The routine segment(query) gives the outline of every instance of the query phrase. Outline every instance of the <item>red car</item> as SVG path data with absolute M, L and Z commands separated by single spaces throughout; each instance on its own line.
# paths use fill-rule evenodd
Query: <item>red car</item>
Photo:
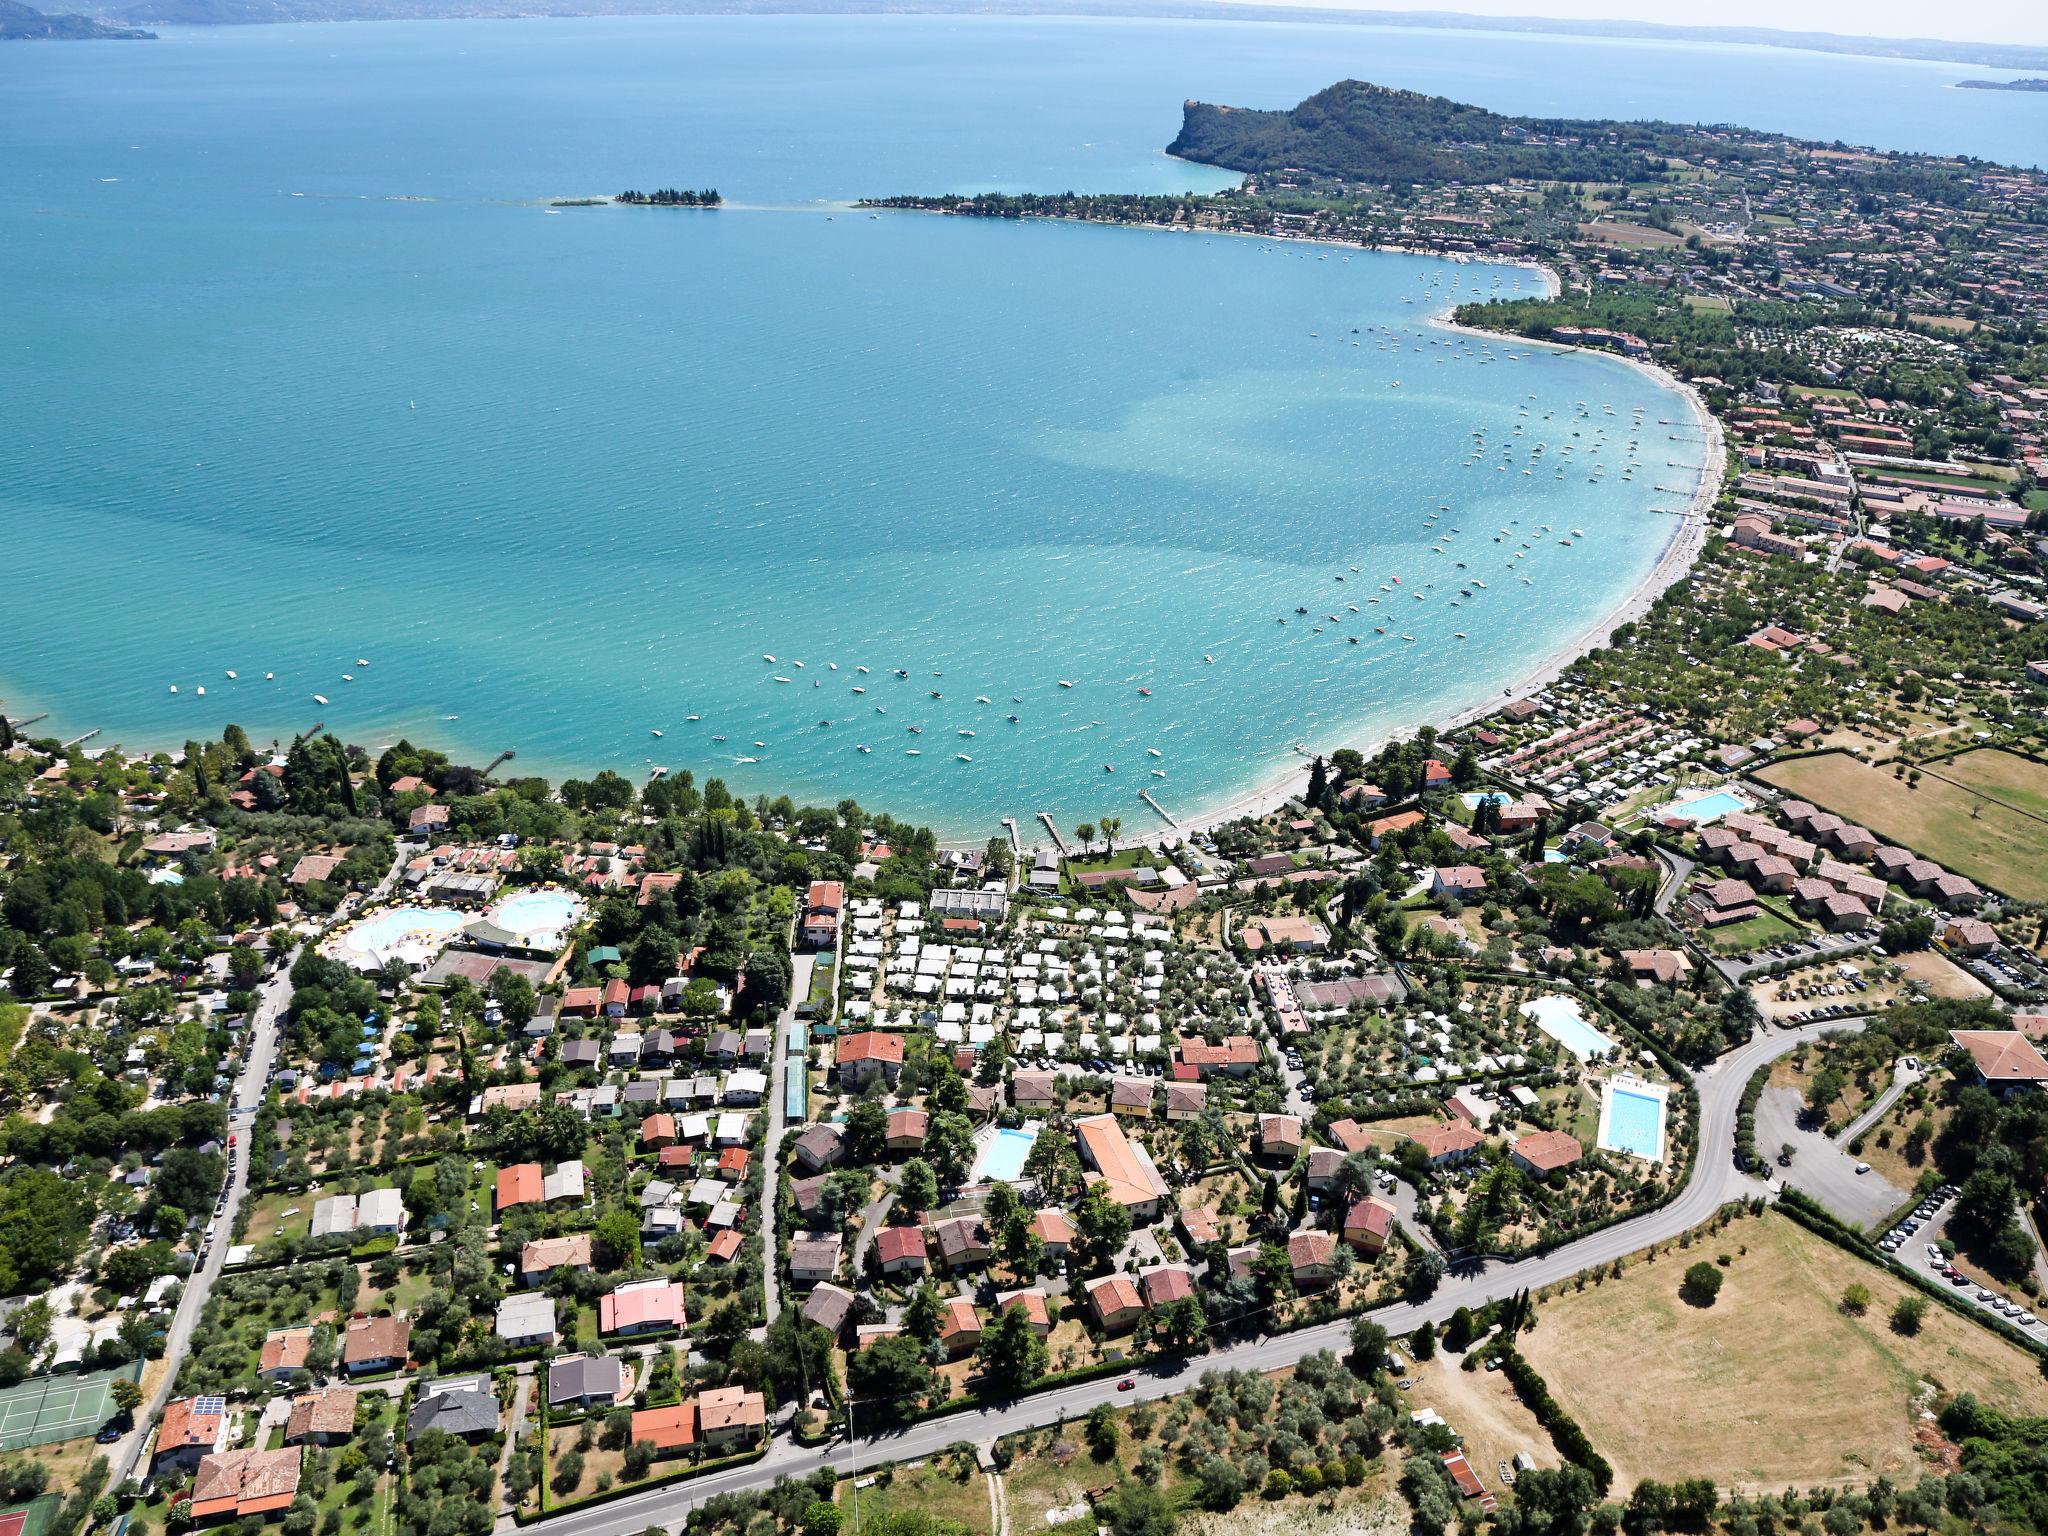
M 1134 1389 L 1135 1385 L 1134 1379 L 1126 1378 L 1118 1382 L 1117 1387 L 1117 1391 L 1129 1391 Z

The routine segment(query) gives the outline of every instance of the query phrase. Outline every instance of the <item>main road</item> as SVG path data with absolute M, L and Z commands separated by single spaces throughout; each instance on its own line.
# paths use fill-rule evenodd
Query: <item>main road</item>
M 1081 1416 L 1100 1403 L 1122 1404 L 1166 1397 L 1187 1390 L 1195 1373 L 1212 1368 L 1269 1371 L 1284 1368 L 1319 1350 L 1347 1351 L 1351 1317 L 1294 1331 L 1225 1345 L 1200 1356 L 1133 1367 L 1129 1392 L 1107 1377 L 1028 1396 L 1000 1406 L 952 1414 L 822 1447 L 804 1447 L 784 1438 L 773 1441 L 766 1455 L 755 1463 L 544 1520 L 547 1536 L 637 1536 L 651 1526 L 679 1526 L 690 1509 L 714 1494 L 764 1488 L 781 1476 L 801 1477 L 828 1465 L 845 1474 L 871 1465 L 928 1456 L 960 1441 L 979 1442 Z M 1686 1187 L 1667 1205 L 1534 1258 L 1491 1261 L 1447 1275 L 1428 1300 L 1381 1307 L 1368 1314 L 1393 1334 L 1444 1321 L 1455 1310 L 1558 1282 L 1695 1228 L 1730 1200 L 1765 1193 L 1767 1186 L 1736 1169 L 1733 1156 L 1735 1124 L 1744 1086 L 1760 1066 L 1830 1031 L 1861 1028 L 1861 1020 L 1840 1020 L 1761 1034 L 1695 1076 L 1701 1110 L 1698 1152 Z

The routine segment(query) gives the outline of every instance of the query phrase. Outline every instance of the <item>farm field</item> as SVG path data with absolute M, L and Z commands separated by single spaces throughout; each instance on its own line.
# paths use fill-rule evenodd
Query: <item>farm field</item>
M 1758 775 L 1767 782 L 1866 827 L 1887 840 L 1909 848 L 1989 888 L 2020 899 L 2048 900 L 2048 822 L 1999 801 L 2016 797 L 2011 789 L 1983 792 L 1956 778 L 1936 778 L 1930 771 L 1914 789 L 1888 772 L 1843 755 L 1829 754 L 1772 764 Z M 1957 760 L 1967 773 L 1999 777 L 2048 802 L 2048 770 L 2003 752 L 1985 751 Z M 1982 757 L 2004 761 L 1971 765 L 1968 760 Z M 1952 764 L 1934 770 L 1948 773 Z
M 1908 1480 L 1918 1476 L 1914 1400 L 1924 1381 L 1946 1392 L 1967 1390 L 2009 1412 L 2039 1413 L 2048 1408 L 2048 1386 L 2032 1356 L 1935 1303 L 1915 1337 L 1890 1328 L 1888 1314 L 1909 1287 L 1774 1213 L 1736 1222 L 1688 1250 L 1668 1249 L 1655 1261 L 1632 1260 L 1622 1277 L 1546 1302 L 1522 1350 L 1615 1468 L 1618 1492 L 1646 1476 L 1707 1475 L 1726 1492 L 1843 1482 L 1860 1486 L 1881 1473 Z M 1732 1257 L 1718 1301 L 1703 1310 L 1680 1300 L 1677 1288 L 1686 1265 L 1724 1252 Z M 1839 1310 L 1845 1288 L 1860 1281 L 1874 1298 L 1860 1318 Z
M 2017 754 L 1997 749 L 1979 749 L 1934 766 L 1931 771 L 1962 784 L 2014 808 L 2048 819 L 2048 768 Z

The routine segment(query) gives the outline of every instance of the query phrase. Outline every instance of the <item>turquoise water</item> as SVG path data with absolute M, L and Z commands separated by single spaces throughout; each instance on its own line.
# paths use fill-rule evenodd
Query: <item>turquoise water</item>
M 446 937 L 460 931 L 470 919 L 467 914 L 450 908 L 401 906 L 384 909 L 352 925 L 340 939 L 340 947 L 366 954 L 385 951 L 409 938 L 427 935 Z
M 1664 1102 L 1656 1096 L 1635 1092 L 1616 1086 L 1609 1086 L 1601 1141 L 1603 1145 L 1654 1161 L 1662 1158 Z
M 493 904 L 486 913 L 490 921 L 511 933 L 527 937 L 555 934 L 570 926 L 580 915 L 584 905 L 576 898 L 561 891 L 543 889 L 517 892 Z
M 1533 1000 L 1523 1005 L 1521 1012 L 1582 1062 L 1614 1050 L 1615 1042 L 1588 1023 L 1576 1003 L 1566 996 L 1553 995 Z
M 1002 814 L 1155 823 L 1138 789 L 1185 813 L 1275 776 L 1299 741 L 1326 748 L 1485 698 L 1586 630 L 1654 561 L 1700 450 L 1671 397 L 1610 359 L 1488 350 L 1421 324 L 1453 297 L 1528 291 L 1524 272 L 1133 231 L 855 215 L 829 200 L 903 189 L 1212 188 L 1231 178 L 1164 158 L 1183 96 L 1282 105 L 1348 72 L 1514 108 L 1749 118 L 1864 138 L 1944 131 L 1945 146 L 2016 155 L 1997 133 L 2042 104 L 1947 89 L 1964 71 L 1790 55 L 1291 26 L 1025 18 L 709 18 L 189 29 L 156 44 L 0 49 L 0 261 L 4 259 L 0 529 L 16 579 L 0 612 L 0 670 L 12 710 L 131 745 L 174 744 L 238 720 L 261 738 L 324 723 L 372 750 L 406 731 L 480 761 L 509 746 L 532 771 L 689 767 L 746 791 L 862 799 L 977 838 Z M 659 183 L 718 184 L 735 204 L 717 213 L 540 208 L 539 199 Z M 1606 477 L 1520 475 L 1531 438 L 1558 448 L 1575 425 L 1582 469 L 1599 431 Z M 1381 621 L 1369 600 L 1394 573 L 1431 597 Z M 1623 482 L 1619 430 L 1641 406 L 1641 471 Z M 1545 522 L 1588 538 L 1532 537 L 1520 583 L 1505 556 Z M 1778 90 L 1792 69 L 1844 92 Z
M 1747 802 L 1731 792 L 1718 791 L 1711 794 L 1680 803 L 1674 802 L 1663 809 L 1662 815 L 1682 818 L 1700 825 L 1748 809 Z
M 1481 805 L 1489 802 L 1499 805 L 1510 804 L 1511 797 L 1504 792 L 1472 792 L 1460 796 L 1467 809 L 1476 809 Z
M 977 1157 L 971 1175 L 975 1181 L 1014 1182 L 1021 1178 L 1025 1162 L 1038 1134 L 1037 1128 L 1017 1128 L 999 1127 Z

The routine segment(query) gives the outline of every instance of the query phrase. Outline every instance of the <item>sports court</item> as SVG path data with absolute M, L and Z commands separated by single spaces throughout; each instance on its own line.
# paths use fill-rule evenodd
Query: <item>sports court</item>
M 140 1362 L 108 1371 L 30 1379 L 0 1393 L 0 1450 L 12 1450 L 90 1435 L 116 1413 L 109 1390 L 116 1378 L 139 1379 Z M 0 1522 L 0 1536 L 21 1536 L 20 1532 L 10 1532 Z

